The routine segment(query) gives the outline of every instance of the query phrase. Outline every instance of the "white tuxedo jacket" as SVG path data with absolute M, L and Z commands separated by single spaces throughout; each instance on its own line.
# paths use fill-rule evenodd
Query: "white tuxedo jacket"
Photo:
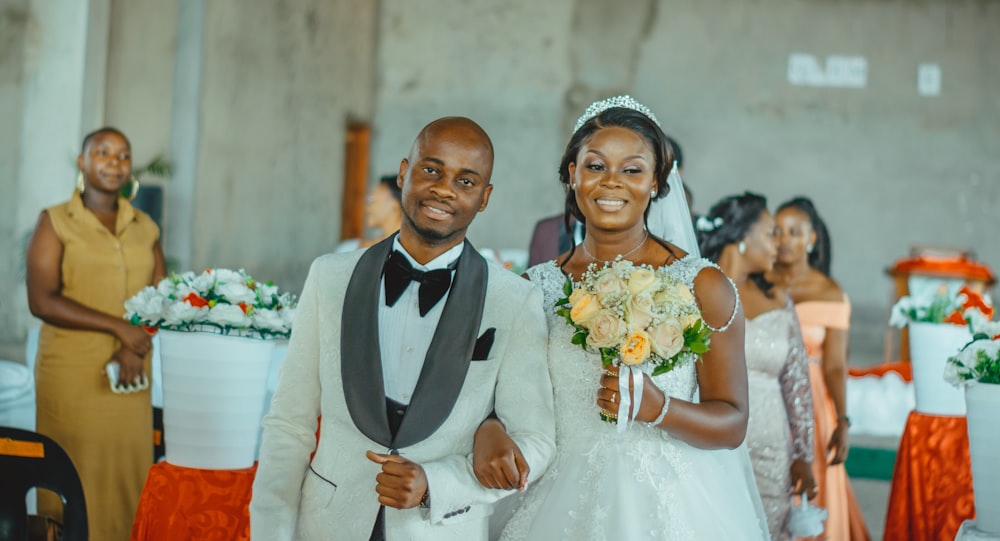
M 471 460 L 474 432 L 494 408 L 530 465 L 529 483 L 541 476 L 555 451 L 552 392 L 546 360 L 547 332 L 540 291 L 529 282 L 495 265 L 486 263 L 467 243 L 410 405 L 395 438 L 389 433 L 378 340 L 377 307 L 382 264 L 391 249 L 391 238 L 364 252 L 320 256 L 312 265 L 299 302 L 290 343 L 268 415 L 263 420 L 263 436 L 250 510 L 253 541 L 338 539 L 368 541 L 379 507 L 374 480 L 382 468 L 365 457 L 367 449 L 383 454 L 395 448 L 400 455 L 421 465 L 426 473 L 431 501 L 430 509 L 385 510 L 386 539 L 467 540 L 486 539 L 492 503 L 512 492 L 482 488 L 473 474 Z M 492 346 L 482 360 L 472 360 L 471 331 L 478 337 L 495 328 Z M 320 435 L 317 443 L 317 418 L 321 416 Z

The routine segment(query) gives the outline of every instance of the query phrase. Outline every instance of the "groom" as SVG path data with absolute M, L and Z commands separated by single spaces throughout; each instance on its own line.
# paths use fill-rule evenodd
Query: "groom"
M 480 424 L 494 409 L 524 455 L 532 482 L 545 470 L 555 452 L 551 387 L 546 362 L 546 325 L 539 289 L 512 273 L 485 261 L 465 239 L 468 224 L 486 207 L 492 188 L 493 146 L 484 130 L 468 118 L 448 117 L 432 122 L 421 131 L 398 169 L 404 219 L 399 233 L 362 252 L 321 256 L 313 263 L 301 296 L 291 340 L 268 415 L 263 419 L 263 438 L 250 508 L 252 540 L 330 539 L 368 540 L 424 539 L 485 540 L 492 503 L 511 492 L 483 488 L 473 474 L 471 462 L 473 435 Z

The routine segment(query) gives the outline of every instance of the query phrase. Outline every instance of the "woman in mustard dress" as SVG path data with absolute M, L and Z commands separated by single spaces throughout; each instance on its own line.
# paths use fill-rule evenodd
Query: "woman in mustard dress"
M 136 209 L 119 192 L 131 177 L 130 144 L 125 136 L 113 128 L 103 128 L 86 136 L 77 164 L 80 171 L 77 188 L 68 201 L 42 211 L 28 249 L 27 286 L 30 311 L 42 320 L 36 368 L 37 431 L 54 439 L 68 452 L 80 476 L 86 500 L 90 539 L 114 541 L 128 539 L 147 471 L 152 463 L 152 414 L 149 390 L 125 394 L 113 393 L 104 367 L 110 360 L 120 363 L 119 384 L 129 384 L 150 371 L 151 338 L 141 327 L 132 327 L 123 317 L 125 300 L 166 275 L 157 226 L 148 215 Z M 54 493 L 39 490 L 39 514 L 61 518 L 62 503 Z
M 809 376 L 814 404 L 816 444 L 813 466 L 815 479 L 819 488 L 818 505 L 828 510 L 824 533 L 819 539 L 843 541 L 867 541 L 869 537 L 861 512 L 854 495 L 844 465 L 849 449 L 848 434 L 849 420 L 846 414 L 846 389 L 848 337 L 850 313 L 849 300 L 837 283 L 829 276 L 831 255 L 830 241 L 826 227 L 810 200 L 801 196 L 782 204 L 776 212 L 778 243 L 778 258 L 770 279 L 790 292 L 799 320 L 809 361 Z

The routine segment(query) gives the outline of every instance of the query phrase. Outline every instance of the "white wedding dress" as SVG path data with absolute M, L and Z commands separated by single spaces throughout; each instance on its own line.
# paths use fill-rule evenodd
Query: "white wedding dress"
M 733 450 L 706 450 L 693 447 L 657 428 L 639 422 L 620 435 L 614 425 L 600 420 L 595 399 L 603 369 L 599 357 L 571 344 L 572 328 L 553 311 L 554 303 L 563 296 L 562 289 L 566 278 L 553 261 L 530 268 L 527 275 L 542 288 L 549 326 L 549 364 L 555 402 L 557 455 L 544 476 L 528 489 L 503 532 L 501 540 L 677 540 L 731 541 L 768 539 L 767 526 L 745 445 Z M 697 401 L 697 379 L 693 363 L 653 378 L 654 383 L 672 397 Z M 690 255 L 668 267 L 674 276 L 690 287 L 697 273 L 711 262 Z

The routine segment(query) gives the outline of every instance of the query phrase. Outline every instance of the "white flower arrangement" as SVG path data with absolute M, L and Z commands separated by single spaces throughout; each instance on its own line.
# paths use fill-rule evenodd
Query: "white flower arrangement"
M 957 387 L 966 386 L 974 382 L 993 384 L 1000 384 L 1000 321 L 991 321 L 988 315 L 977 309 L 967 309 L 966 313 L 970 329 L 973 335 L 973 340 L 962 348 L 957 354 L 949 358 L 945 364 L 944 379 L 949 383 Z
M 922 302 L 909 296 L 902 296 L 891 309 L 889 324 L 894 327 L 902 328 L 911 323 L 948 323 L 961 326 L 966 325 L 969 314 L 974 313 L 986 314 L 988 318 L 992 316 L 992 308 L 989 296 L 978 293 L 964 285 L 954 296 L 949 295 L 947 288 L 943 287 L 927 302 Z
M 258 282 L 242 270 L 220 269 L 206 269 L 200 276 L 190 272 L 173 275 L 162 280 L 155 286 L 147 286 L 125 302 L 125 318 L 133 325 L 140 325 L 148 328 L 181 331 L 203 331 L 221 334 L 269 339 L 286 339 L 290 336 L 296 303 L 294 295 L 282 292 L 270 282 Z

